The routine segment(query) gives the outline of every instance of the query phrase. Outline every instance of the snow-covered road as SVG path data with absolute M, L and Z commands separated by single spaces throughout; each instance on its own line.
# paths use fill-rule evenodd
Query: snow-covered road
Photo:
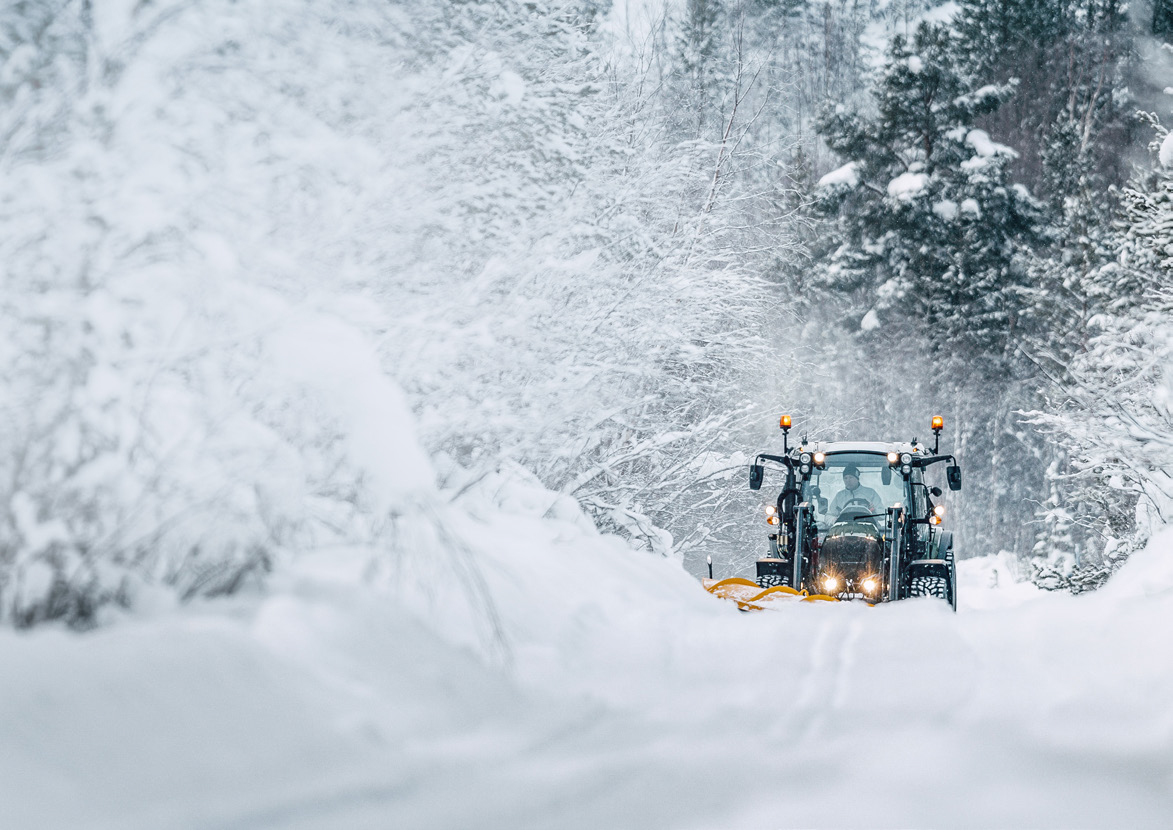
M 1173 534 L 1162 535 L 1096 594 L 1071 598 L 1008 582 L 1006 564 L 994 559 L 963 562 L 960 613 L 927 598 L 889 606 L 794 603 L 776 611 L 746 614 L 708 595 L 672 561 L 636 555 L 571 520 L 539 519 L 522 510 L 479 518 L 476 549 L 510 650 L 488 661 L 460 597 L 418 597 L 419 609 L 405 609 L 404 596 L 370 579 L 368 552 L 325 551 L 287 566 L 263 595 L 136 615 L 85 637 L 54 630 L 0 634 L 0 815 L 9 827 L 227 828 L 756 827 L 1168 827 L 1173 798 Z M 422 625 L 417 612 L 426 607 L 451 609 Z

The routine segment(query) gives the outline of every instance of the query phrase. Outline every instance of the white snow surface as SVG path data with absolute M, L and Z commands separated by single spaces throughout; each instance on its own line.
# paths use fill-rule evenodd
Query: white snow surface
M 50 629 L 0 633 L 0 809 L 9 827 L 136 828 L 1063 827 L 1166 827 L 1173 800 L 1173 530 L 1158 536 L 1099 592 L 1074 598 L 1013 581 L 1008 559 L 994 557 L 960 562 L 960 611 L 928 598 L 874 608 L 860 604 L 788 603 L 778 610 L 747 615 L 708 594 L 672 560 L 634 553 L 614 539 L 600 536 L 560 498 L 519 477 L 503 476 L 461 496 L 448 530 L 467 544 L 494 602 L 507 650 L 490 660 L 465 629 L 488 624 L 464 613 L 460 585 L 428 597 L 397 594 L 394 578 L 372 578 L 372 551 L 328 549 L 283 565 L 265 593 L 160 610 L 83 635 Z
M 1173 133 L 1169 133 L 1162 141 L 1159 151 L 1159 159 L 1161 164 L 1166 167 L 1173 167 Z

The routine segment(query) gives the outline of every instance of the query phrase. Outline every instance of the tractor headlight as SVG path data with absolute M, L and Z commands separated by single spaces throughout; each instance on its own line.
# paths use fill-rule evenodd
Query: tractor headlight
M 825 453 L 821 452 L 816 452 L 813 456 L 813 460 L 815 465 L 822 466 L 825 460 Z
M 889 452 L 887 455 L 887 461 L 891 464 L 895 465 L 899 460 L 899 455 L 895 452 Z
M 768 505 L 764 508 L 767 515 L 774 515 L 777 511 L 776 505 Z
M 911 469 L 910 465 L 906 464 L 902 467 L 902 472 L 905 476 L 906 475 L 910 474 L 911 470 Z
M 800 468 L 800 472 L 805 475 L 810 472 L 810 468 L 809 464 L 803 464 Z
M 879 585 L 878 581 L 875 578 L 869 577 L 863 580 L 862 585 L 863 591 L 868 594 L 872 594 L 878 589 Z
M 936 505 L 933 510 L 934 514 L 938 517 L 942 517 L 945 513 L 945 505 Z
M 907 465 L 911 464 L 912 457 L 910 453 L 905 453 L 900 456 L 900 460 L 902 464 Z
M 803 464 L 809 464 L 811 461 L 811 454 L 808 452 L 803 452 L 800 457 L 800 462 Z
M 823 581 L 823 587 L 826 592 L 829 593 L 836 591 L 839 586 L 839 579 L 833 576 L 828 576 Z

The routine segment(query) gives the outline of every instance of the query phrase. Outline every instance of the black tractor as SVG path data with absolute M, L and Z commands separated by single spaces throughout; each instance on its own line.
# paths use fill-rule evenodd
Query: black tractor
M 937 596 L 957 608 L 957 587 L 952 533 L 942 529 L 945 511 L 941 489 L 926 482 L 926 469 L 944 462 L 948 489 L 961 490 L 961 471 L 953 455 L 938 452 L 943 418 L 933 417 L 934 446 L 932 450 L 914 440 L 906 443 L 862 442 L 808 442 L 805 437 L 797 448 L 789 448 L 787 440 L 792 419 L 783 415 L 784 446 L 782 455 L 759 454 L 750 468 L 750 489 L 761 489 L 766 462 L 782 466 L 786 480 L 776 502 L 765 507 L 771 529 L 768 555 L 757 562 L 757 583 L 764 588 L 782 585 L 811 594 L 879 603 L 919 596 Z

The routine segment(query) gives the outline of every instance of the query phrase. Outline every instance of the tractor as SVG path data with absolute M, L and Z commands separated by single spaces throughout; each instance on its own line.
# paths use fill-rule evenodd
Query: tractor
M 749 487 L 756 491 L 762 487 L 767 463 L 780 466 L 786 477 L 776 501 L 765 508 L 770 529 L 767 556 L 757 561 L 757 584 L 763 588 L 783 586 L 809 594 L 839 599 L 860 599 L 873 604 L 929 595 L 946 601 L 957 610 L 957 585 L 952 533 L 942 529 L 945 513 L 941 489 L 925 482 L 927 469 L 946 462 L 946 483 L 951 491 L 961 490 L 961 470 L 954 456 L 938 451 L 944 418 L 933 417 L 934 444 L 931 450 L 914 438 L 911 442 L 809 442 L 805 436 L 796 448 L 788 447 L 791 416 L 782 416 L 783 450 L 781 455 L 759 454 L 749 468 Z

